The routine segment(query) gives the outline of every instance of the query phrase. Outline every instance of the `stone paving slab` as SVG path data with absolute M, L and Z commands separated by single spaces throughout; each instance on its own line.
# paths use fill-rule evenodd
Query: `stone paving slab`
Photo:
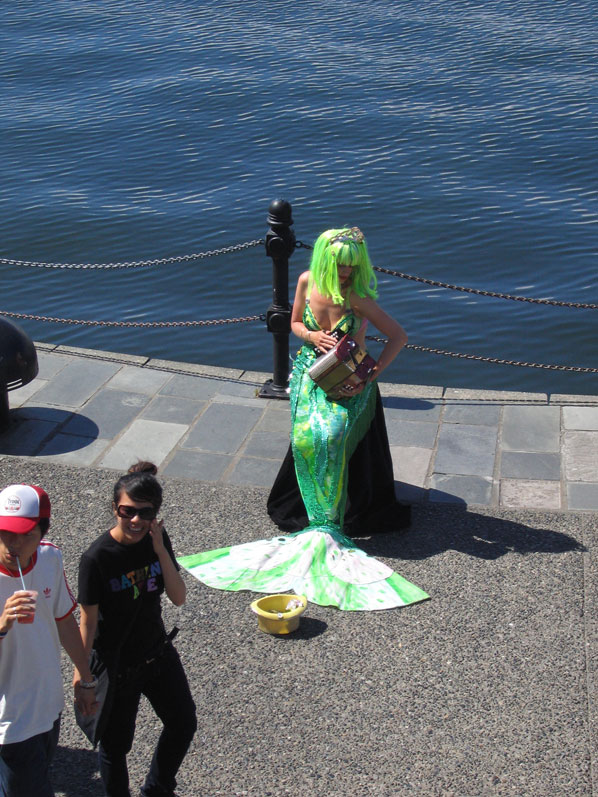
M 190 425 L 205 408 L 208 402 L 204 401 L 198 401 L 172 396 L 158 395 L 142 410 L 141 417 L 151 420 Z
M 565 478 L 569 481 L 598 482 L 598 432 L 578 431 L 569 431 L 564 434 L 562 442 Z
M 449 404 L 445 406 L 444 412 L 442 417 L 443 423 L 448 423 L 490 426 L 498 426 L 500 418 L 500 411 L 501 409 L 499 405 L 486 405 L 470 402 L 472 403 Z
M 417 420 L 397 420 L 392 417 L 387 417 L 386 421 L 389 444 L 397 446 L 426 448 L 431 450 L 434 446 L 438 431 L 437 423 L 428 423 Z
M 80 407 L 88 401 L 119 369 L 119 365 L 115 363 L 93 360 L 87 360 L 81 357 L 74 357 L 62 368 L 58 372 L 36 395 L 36 399 L 46 404 L 74 407 Z
M 500 485 L 500 502 L 502 506 L 509 507 L 547 509 L 559 510 L 561 506 L 561 490 L 559 482 L 538 480 L 510 479 L 502 479 Z
M 503 422 L 502 443 L 504 449 L 518 451 L 559 451 L 560 419 L 561 411 L 559 407 L 549 406 L 507 406 L 504 410 Z
M 110 439 L 115 437 L 128 427 L 145 407 L 149 400 L 149 396 L 142 394 L 109 389 L 98 390 L 91 399 L 86 402 L 84 410 L 73 415 L 63 426 L 62 431 L 63 433 L 90 437 L 89 431 L 90 427 L 95 426 L 97 430 L 97 436 Z
M 191 429 L 183 444 L 183 448 L 191 448 L 220 453 L 235 453 L 246 439 L 263 412 L 263 406 L 247 407 L 234 404 L 222 404 L 211 403 Z
M 474 475 L 492 477 L 494 469 L 496 447 L 497 443 L 497 428 L 478 426 L 463 424 L 448 424 L 441 427 L 438 440 L 438 448 L 434 468 L 435 472 L 445 474 L 453 474 Z
M 138 419 L 133 422 L 119 439 L 107 451 L 98 464 L 102 467 L 125 471 L 131 463 L 137 460 L 148 460 L 155 463 L 162 463 L 166 457 L 171 452 L 187 431 L 187 427 L 183 424 L 166 423 L 143 419 Z
M 430 480 L 429 501 L 440 503 L 462 503 L 466 505 L 487 505 L 492 503 L 492 478 L 473 475 L 465 475 L 434 473 Z
M 160 371 L 148 367 L 134 366 L 125 366 L 118 371 L 111 379 L 108 384 L 109 388 L 126 390 L 132 392 L 146 393 L 149 395 L 153 395 L 159 391 L 171 377 L 168 372 Z
M 518 479 L 560 480 L 561 468 L 561 459 L 559 453 L 542 453 L 511 451 L 503 451 L 501 461 L 501 478 Z
M 563 427 L 568 430 L 598 430 L 598 407 L 583 407 L 573 406 L 573 407 L 563 407 Z
M 290 417 L 288 401 L 258 398 L 258 392 L 270 374 L 39 343 L 37 347 L 40 370 L 38 378 L 10 395 L 10 427 L 0 434 L 0 454 L 57 462 L 78 467 L 126 468 L 135 457 L 152 458 L 166 475 L 216 483 L 269 487 L 288 448 Z M 594 511 L 598 508 L 598 396 L 551 395 L 535 393 L 462 389 L 382 383 L 381 387 L 398 496 L 413 502 Z
M 598 510 L 598 483 L 591 483 L 569 482 L 567 485 L 568 496 L 568 506 L 573 509 L 580 510 Z

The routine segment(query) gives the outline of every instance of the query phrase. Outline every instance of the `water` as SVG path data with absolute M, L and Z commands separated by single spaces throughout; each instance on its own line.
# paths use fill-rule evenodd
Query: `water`
M 0 186 L 1 255 L 24 260 L 70 263 L 132 261 L 199 252 L 265 236 L 268 204 L 279 196 L 291 201 L 297 238 L 310 243 L 326 227 L 357 224 L 365 231 L 374 264 L 454 284 L 565 301 L 598 302 L 596 286 L 598 205 L 597 28 L 593 1 L 559 0 L 441 0 L 277 1 L 73 2 L 38 0 L 5 4 L 0 10 L 3 168 Z M 243 253 L 135 271 L 60 271 L 0 265 L 2 310 L 63 318 L 150 321 L 226 318 L 264 313 L 271 299 L 271 263 L 260 246 Z M 413 344 L 528 362 L 598 367 L 594 336 L 596 311 L 540 307 L 448 291 L 385 276 L 380 279 L 380 304 L 403 323 Z M 118 329 L 20 321 L 33 339 L 208 364 L 272 371 L 272 343 L 262 323 L 192 329 Z M 385 374 L 385 379 L 416 384 L 596 394 L 596 376 L 505 366 L 406 351 Z M 291 256 L 291 285 L 308 263 L 305 249 Z

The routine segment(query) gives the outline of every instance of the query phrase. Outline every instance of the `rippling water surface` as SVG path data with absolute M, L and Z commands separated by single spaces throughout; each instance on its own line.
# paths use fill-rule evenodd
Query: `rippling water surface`
M 367 234 L 373 262 L 378 265 L 454 284 L 537 297 L 598 303 L 596 284 L 598 215 L 597 88 L 598 25 L 592 0 L 483 0 L 401 0 L 236 2 L 72 2 L 40 0 L 2 5 L 0 10 L 3 167 L 0 189 L 1 252 L 4 257 L 46 262 L 121 262 L 200 252 L 265 236 L 268 205 L 277 196 L 292 202 L 297 239 L 310 243 L 326 227 L 357 223 Z M 65 318 L 148 321 L 226 318 L 264 313 L 271 299 L 271 264 L 260 247 L 236 254 L 140 270 L 106 271 L 50 270 L 1 265 L 1 310 Z M 598 368 L 594 331 L 597 311 L 542 307 L 458 293 L 385 276 L 380 279 L 380 303 L 408 329 L 411 343 L 490 357 Z M 201 363 L 272 370 L 272 346 L 262 323 L 195 329 L 116 329 L 20 321 L 34 339 Z M 408 351 L 384 375 L 396 382 L 596 394 L 597 376 L 490 364 Z M 291 257 L 291 284 L 308 263 L 302 248 Z

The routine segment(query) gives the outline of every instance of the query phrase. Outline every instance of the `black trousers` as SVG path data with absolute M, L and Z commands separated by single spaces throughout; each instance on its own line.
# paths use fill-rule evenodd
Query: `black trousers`
M 176 649 L 168 642 L 162 655 L 155 660 L 119 677 L 112 710 L 99 747 L 100 774 L 108 797 L 129 797 L 129 780 L 126 758 L 132 746 L 138 709 L 141 695 L 145 695 L 164 725 L 141 793 L 147 797 L 165 797 L 173 794 L 176 786 L 176 774 L 189 747 L 197 727 L 196 708 L 192 698 L 185 673 Z

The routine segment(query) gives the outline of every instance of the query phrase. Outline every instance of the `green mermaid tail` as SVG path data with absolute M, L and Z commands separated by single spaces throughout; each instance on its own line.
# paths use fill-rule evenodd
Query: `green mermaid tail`
M 193 575 L 209 587 L 234 591 L 247 590 L 268 593 L 283 593 L 291 591 L 306 596 L 309 601 L 325 606 L 332 605 L 344 610 L 377 610 L 403 606 L 427 599 L 426 593 L 359 548 L 348 546 L 337 539 L 337 534 L 332 530 L 311 528 L 293 535 L 281 536 L 178 558 L 179 563 Z
M 293 591 L 322 606 L 336 606 L 344 610 L 377 610 L 404 606 L 427 599 L 428 595 L 385 565 L 355 546 L 342 532 L 347 493 L 347 474 L 349 458 L 371 423 L 375 409 L 375 386 L 371 382 L 359 395 L 340 401 L 331 401 L 309 376 L 307 370 L 316 358 L 315 349 L 305 345 L 297 355 L 291 380 L 292 444 L 298 481 L 310 523 L 303 531 L 179 558 L 179 563 L 203 583 L 211 587 L 233 591 L 248 590 L 267 593 L 281 593 Z M 336 326 L 344 332 L 353 333 L 358 320 L 350 313 Z M 304 321 L 312 329 L 315 322 L 307 307 Z

